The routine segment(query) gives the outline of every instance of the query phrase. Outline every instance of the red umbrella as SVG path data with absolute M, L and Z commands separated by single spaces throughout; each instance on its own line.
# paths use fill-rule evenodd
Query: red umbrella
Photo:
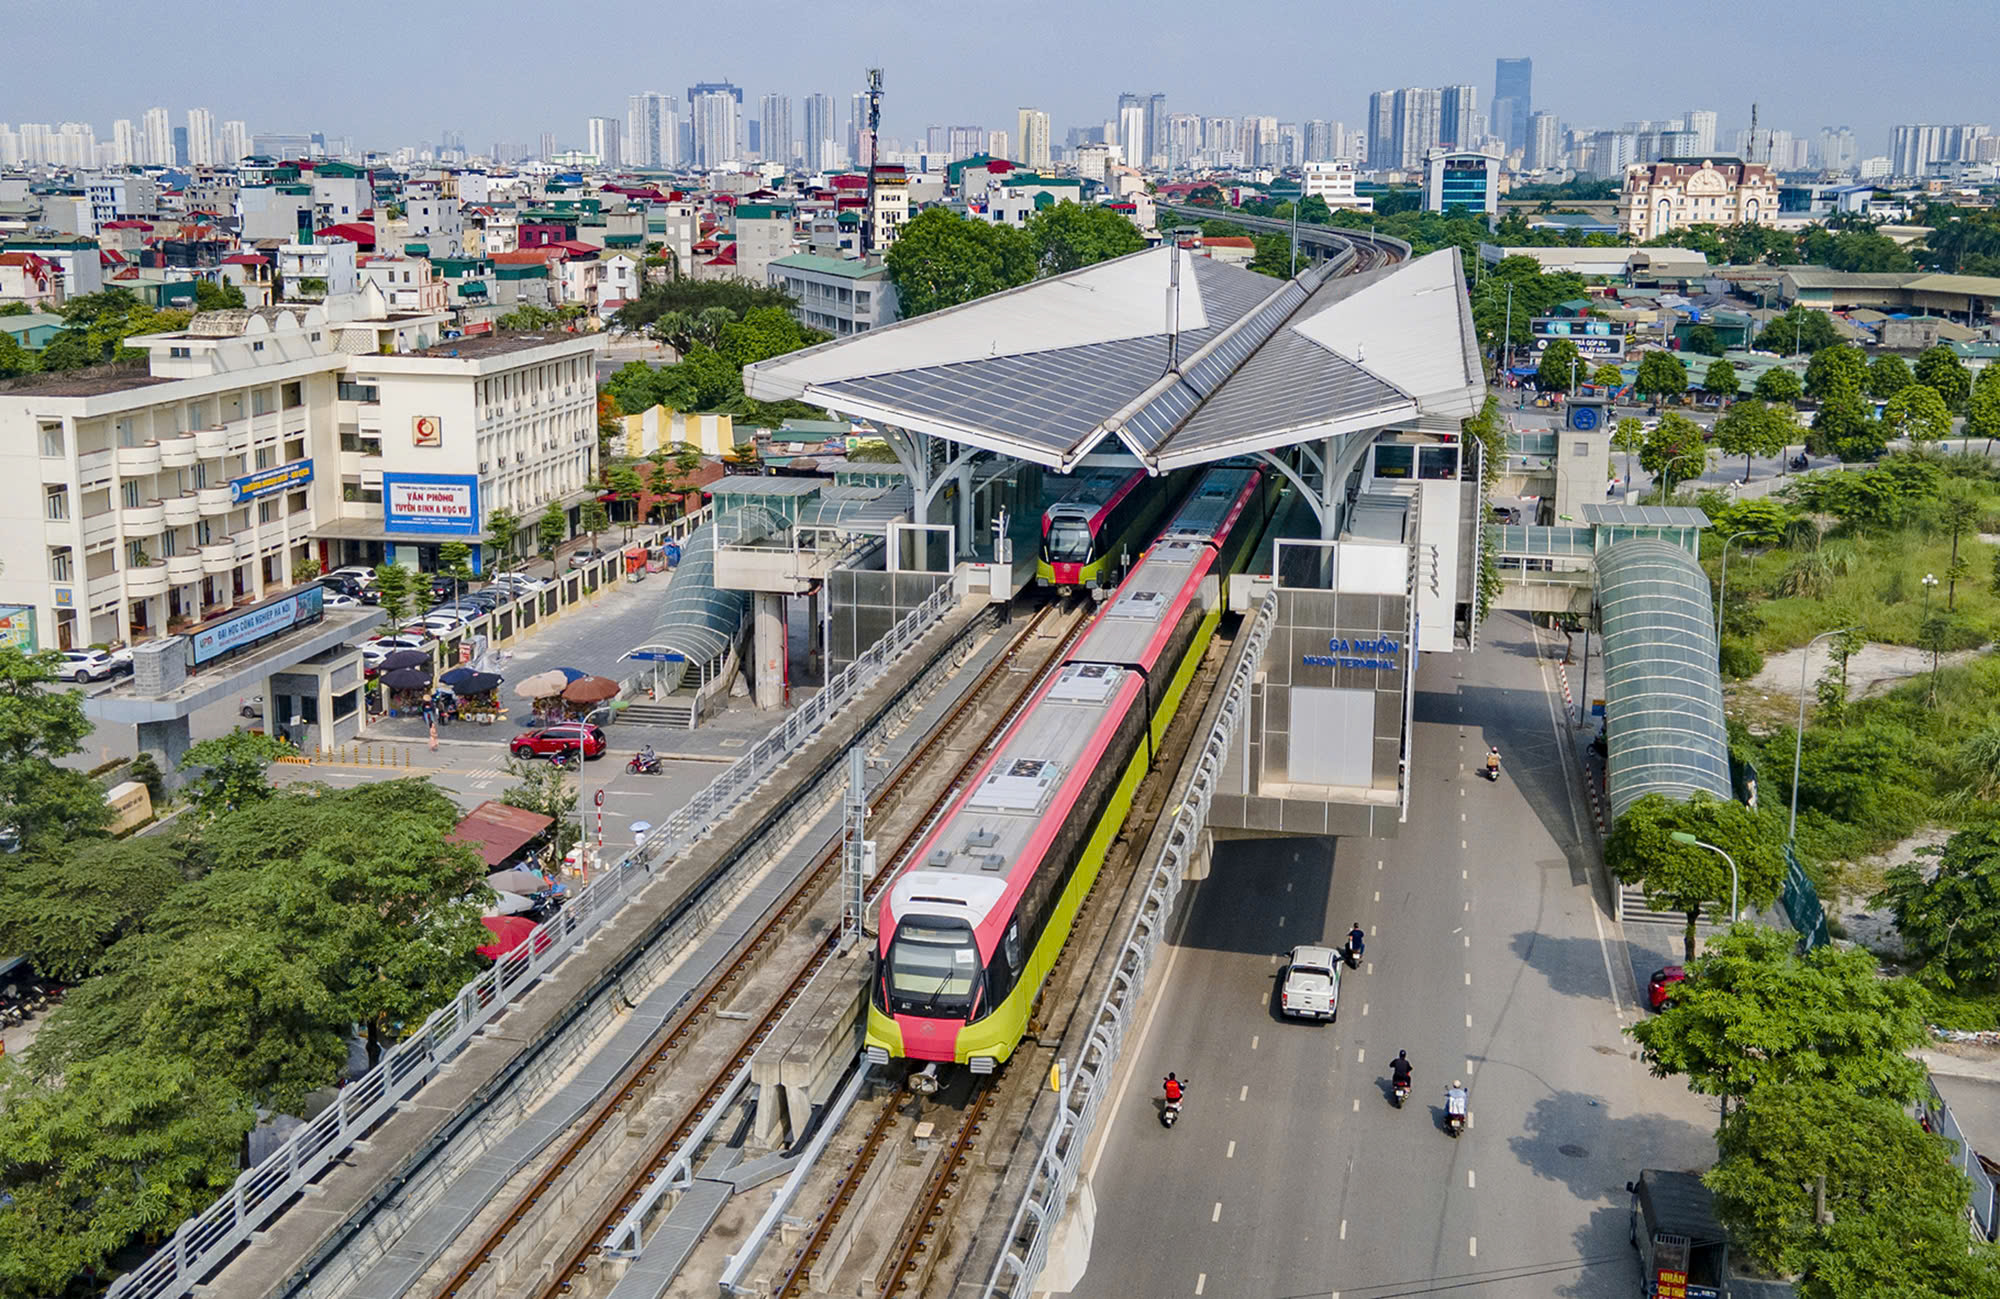
M 579 705 L 590 705 L 615 697 L 623 689 L 617 682 L 599 676 L 585 676 L 567 686 L 562 692 L 562 698 L 567 702 Z
M 490 960 L 497 960 L 513 952 L 526 942 L 538 927 L 538 923 L 518 915 L 481 917 L 481 922 L 494 936 L 494 941 L 476 949 L 477 954 Z M 546 950 L 549 940 L 544 934 L 537 943 L 536 952 Z

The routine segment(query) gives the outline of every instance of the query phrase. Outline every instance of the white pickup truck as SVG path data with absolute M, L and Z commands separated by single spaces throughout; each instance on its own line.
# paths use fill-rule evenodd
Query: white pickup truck
M 1292 950 L 1280 987 L 1280 1010 L 1287 1016 L 1336 1021 L 1338 1007 L 1340 958 L 1335 950 L 1327 946 L 1301 945 Z

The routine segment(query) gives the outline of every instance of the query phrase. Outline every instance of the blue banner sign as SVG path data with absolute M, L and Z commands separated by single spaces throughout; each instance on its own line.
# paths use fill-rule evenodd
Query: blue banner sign
M 287 595 L 196 628 L 188 634 L 189 666 L 196 666 L 258 643 L 298 626 L 316 621 L 323 615 L 324 587 L 314 584 Z
M 302 486 L 313 480 L 313 462 L 310 458 L 230 480 L 231 504 L 240 504 Z
M 1383 656 L 1400 654 L 1401 644 L 1390 637 L 1352 638 L 1330 637 L 1327 654 L 1310 654 L 1302 656 L 1303 665 L 1381 671 L 1398 671 L 1402 666 L 1397 659 Z

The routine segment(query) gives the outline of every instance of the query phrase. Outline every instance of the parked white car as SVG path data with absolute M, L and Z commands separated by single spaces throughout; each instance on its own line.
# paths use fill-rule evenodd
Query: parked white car
M 365 666 L 372 669 L 391 653 L 404 649 L 429 650 L 435 642 L 426 638 L 407 635 L 378 637 L 365 643 L 361 646 Z
M 349 578 L 359 583 L 364 587 L 376 586 L 376 578 L 373 568 L 363 565 L 341 567 L 326 575 L 332 577 Z
M 106 679 L 122 671 L 130 671 L 132 666 L 129 651 L 125 651 L 122 658 L 114 652 L 93 650 L 63 650 L 63 664 L 57 674 L 63 679 L 80 683 Z
M 322 602 L 324 608 L 356 608 L 361 607 L 362 602 L 335 590 L 328 589 L 323 593 Z
M 550 579 L 538 577 L 524 572 L 502 572 L 493 576 L 490 580 L 490 586 L 507 588 L 521 593 L 538 592 L 553 584 Z

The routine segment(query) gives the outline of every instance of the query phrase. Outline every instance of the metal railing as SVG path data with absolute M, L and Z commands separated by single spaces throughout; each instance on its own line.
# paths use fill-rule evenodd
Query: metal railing
M 1237 731 L 1249 709 L 1254 678 L 1276 619 L 1277 597 L 1272 593 L 1258 607 L 1214 725 L 1200 746 L 1191 778 L 1128 930 L 1086 1037 L 1062 1072 L 1058 1109 L 986 1285 L 984 1296 L 1024 1299 L 1047 1262 L 1052 1236 L 1060 1221 L 1101 1106 L 1109 1099 L 1121 1051 L 1144 993 L 1148 973 L 1171 917 L 1189 865 L 1198 852 L 1210 804 Z
M 597 931 L 654 878 L 657 868 L 708 834 L 790 755 L 818 734 L 841 709 L 880 679 L 896 659 L 929 632 L 955 603 L 948 584 L 897 623 L 880 641 L 634 848 L 573 895 L 571 902 L 458 992 L 383 1056 L 375 1067 L 341 1087 L 336 1103 L 296 1130 L 280 1149 L 240 1175 L 232 1189 L 201 1213 L 183 1222 L 167 1244 L 110 1288 L 119 1299 L 165 1299 L 186 1294 L 323 1173 L 355 1141 L 417 1091 L 483 1027 Z
M 1996 1223 L 1996 1216 L 2000 1211 L 2000 1184 L 1985 1168 L 1971 1141 L 1960 1126 L 1955 1114 L 1941 1096 L 1933 1080 L 1927 1079 L 1926 1094 L 1919 1100 L 1918 1111 L 1930 1130 L 1950 1144 L 1952 1163 L 1967 1177 L 1971 1191 L 1968 1209 L 1974 1226 L 1986 1240 L 1993 1240 L 2000 1223 Z

